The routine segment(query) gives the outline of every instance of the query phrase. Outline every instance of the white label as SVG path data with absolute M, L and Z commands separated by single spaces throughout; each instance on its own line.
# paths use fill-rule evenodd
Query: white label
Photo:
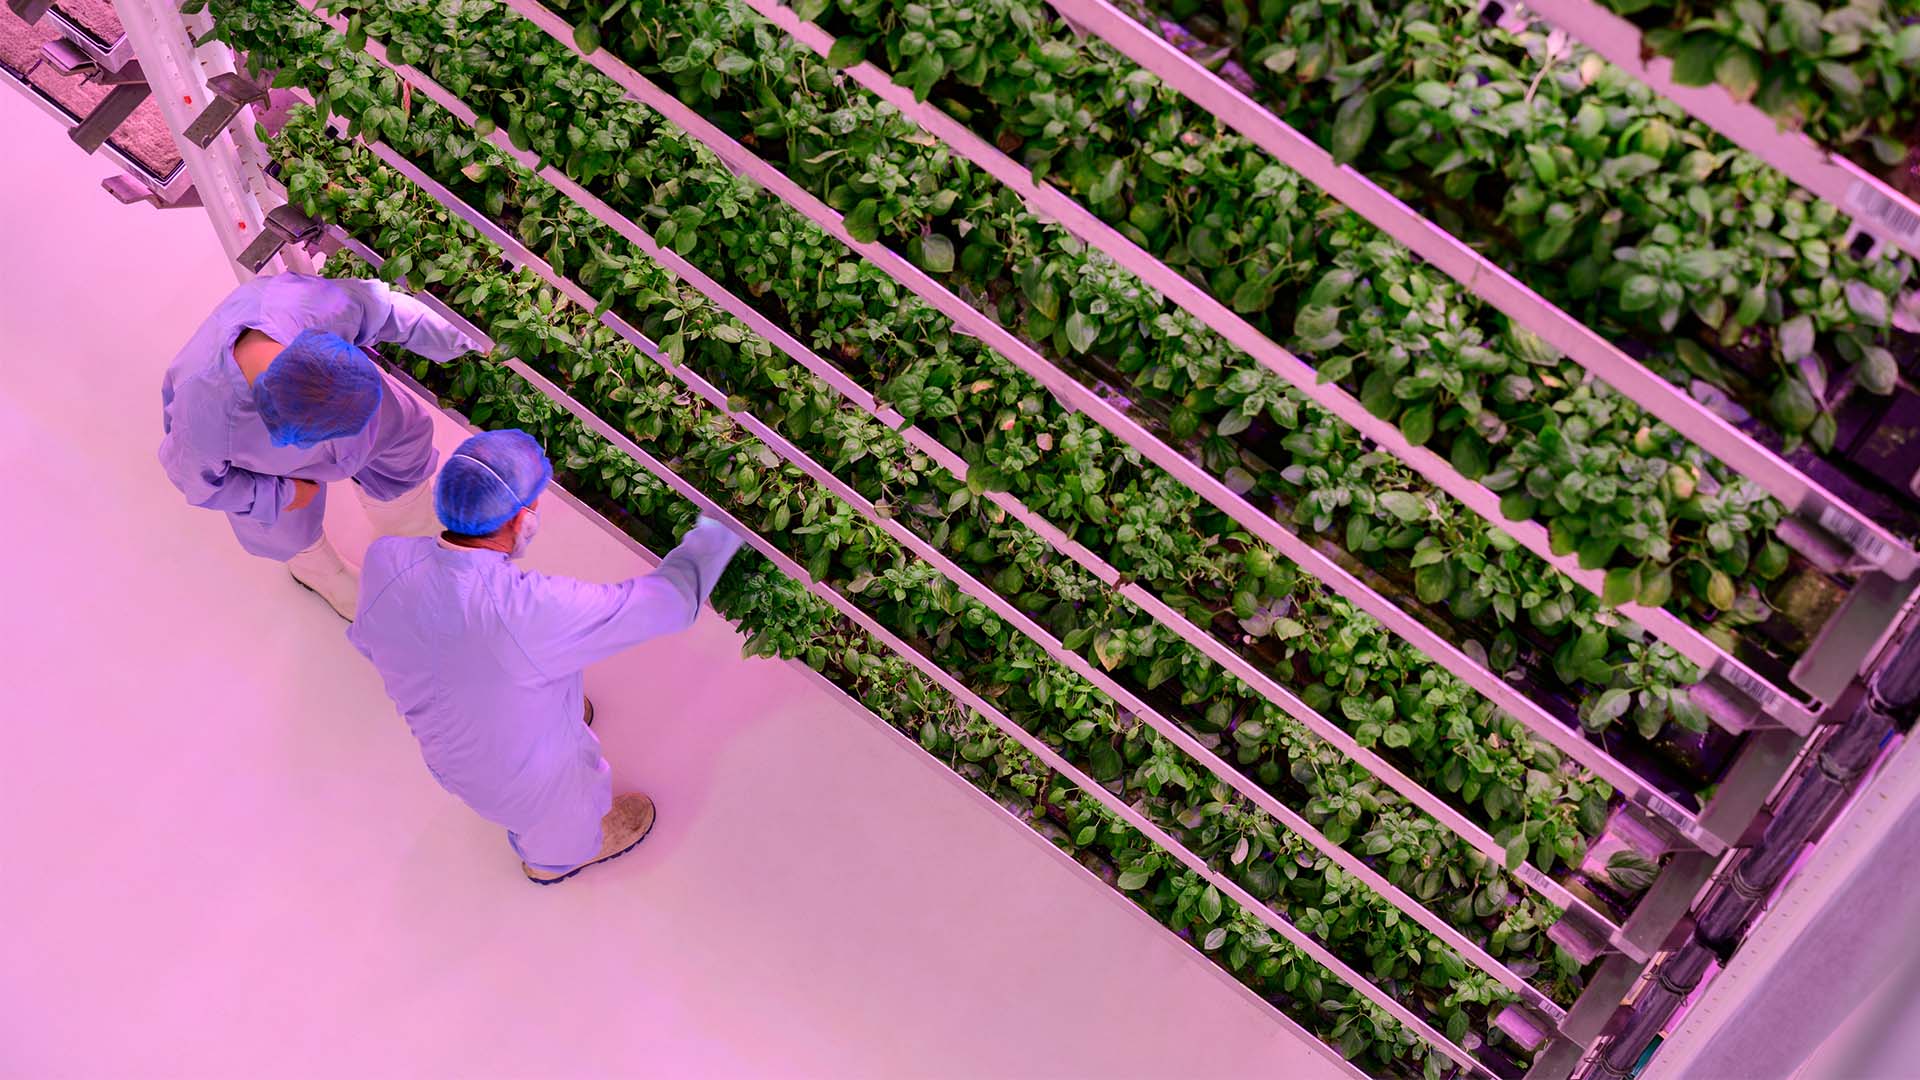
M 1514 873 L 1525 885 L 1537 892 L 1546 892 L 1551 890 L 1552 882 L 1543 872 L 1529 863 L 1522 863 Z
M 1845 200 L 1845 209 L 1857 219 L 1863 217 L 1880 226 L 1896 238 L 1911 239 L 1920 235 L 1920 216 L 1902 200 L 1889 196 L 1877 187 L 1863 180 L 1855 180 L 1850 184 Z
M 1722 657 L 1715 664 L 1713 674 L 1729 684 L 1757 704 L 1763 713 L 1770 714 L 1782 704 L 1783 697 L 1765 682 L 1727 657 Z
M 1883 562 L 1890 552 L 1889 545 L 1873 533 L 1867 525 L 1830 504 L 1822 508 L 1817 518 L 1818 525 L 1824 530 L 1839 538 L 1870 561 L 1877 564 Z
M 1691 835 L 1692 822 L 1685 812 L 1664 798 L 1653 796 L 1648 799 L 1645 808 L 1660 818 L 1682 830 L 1683 834 Z

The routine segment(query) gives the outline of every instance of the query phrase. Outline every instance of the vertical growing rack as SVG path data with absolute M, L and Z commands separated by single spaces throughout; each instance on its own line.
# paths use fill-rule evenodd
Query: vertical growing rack
M 1810 766 L 1809 742 L 1856 709 L 1865 675 L 1884 659 L 1911 607 L 1920 561 L 1910 542 L 1773 448 L 1727 420 L 1319 145 L 1166 40 L 1136 13 L 1099 0 L 1051 0 L 1089 41 L 1124 57 L 1439 270 L 1779 502 L 1792 525 L 1781 537 L 1846 594 L 1791 671 L 1761 671 L 1679 612 L 1627 598 L 1617 616 L 1703 671 L 1695 688 L 1727 745 L 1711 799 L 1695 801 L 1460 644 L 1436 614 L 1236 488 L 1100 380 L 1064 364 L 970 294 L 884 240 L 860 236 L 841 210 L 634 64 L 593 42 L 541 0 L 502 0 L 506 18 L 524 19 L 593 72 L 943 317 L 1233 524 L 1375 620 L 1435 669 L 1455 679 L 1617 795 L 1603 840 L 1650 854 L 1663 865 L 1637 903 L 1622 910 L 1595 896 L 1573 868 L 1554 875 L 1450 795 L 1306 700 L 1291 673 L 1259 660 L 1219 630 L 1011 490 L 975 493 L 1184 645 L 1374 776 L 1378 783 L 1563 914 L 1548 934 L 1587 968 L 1585 992 L 1564 1004 L 1410 890 L 1233 759 L 1232 745 L 1195 728 L 1188 714 L 1079 649 L 789 438 L 758 402 L 729 393 L 449 187 L 449 179 L 354 124 L 337 126 L 473 230 L 511 266 L 531 271 L 756 439 L 1155 734 L 1215 779 L 1505 989 L 1498 1029 L 1532 1054 L 1529 1077 L 1556 1080 L 1620 1057 L 1618 1004 L 1690 931 L 1689 912 L 1733 854 L 1754 841 L 1764 805 Z M 1369 408 L 1231 305 L 1103 218 L 1074 191 L 996 145 L 951 111 L 857 56 L 840 77 L 874 96 L 1028 207 L 1232 345 L 1563 577 L 1598 597 L 1608 588 L 1603 570 L 1584 567 L 1535 520 L 1509 520 L 1497 494 Z M 493 127 L 486 103 L 468 101 L 317 0 L 299 4 L 489 146 L 539 179 L 963 485 L 975 467 L 964 452 L 889 404 L 885 389 L 669 241 L 651 221 Z M 1241 883 L 1227 866 L 1105 784 L 764 535 L 734 520 L 756 549 L 810 591 L 1439 1053 L 1460 1076 L 1512 1073 L 1512 1061 L 1490 1059 L 1474 1039 L 1443 1030 Z M 254 247 L 285 197 L 246 113 L 208 147 L 186 137 L 215 77 L 235 74 L 233 52 L 210 39 L 207 15 L 182 16 L 162 0 L 118 0 L 118 7 L 191 176 L 231 256 L 262 250 L 294 269 L 306 264 L 297 247 Z M 1747 114 L 1706 102 L 1608 44 L 1617 29 L 1590 4 L 1542 0 L 1530 4 L 1811 190 L 1861 217 L 1887 202 L 1871 177 L 1835 180 L 1852 165 L 1819 165 L 1791 137 L 1753 133 Z M 511 358 L 512 372 L 684 498 L 733 521 L 723 506 L 620 429 L 618 421 L 533 363 Z M 836 36 L 815 22 L 825 6 L 744 0 L 735 7 L 824 60 L 835 58 Z M 329 242 L 378 268 L 383 261 L 369 241 L 332 228 Z M 1881 221 L 1874 235 L 1914 251 L 1911 237 Z

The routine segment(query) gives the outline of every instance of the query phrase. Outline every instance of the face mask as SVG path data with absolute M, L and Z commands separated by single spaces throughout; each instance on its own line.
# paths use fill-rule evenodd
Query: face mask
M 532 509 L 518 531 L 513 548 L 509 554 L 510 559 L 519 559 L 523 557 L 530 544 L 538 533 L 540 525 L 540 512 L 536 509 Z

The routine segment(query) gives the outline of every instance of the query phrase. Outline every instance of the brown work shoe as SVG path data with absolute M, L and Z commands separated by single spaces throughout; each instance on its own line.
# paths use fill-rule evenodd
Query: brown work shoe
M 523 863 L 523 870 L 528 879 L 539 885 L 551 885 L 567 879 L 589 866 L 617 858 L 638 845 L 649 833 L 655 822 L 655 806 L 646 794 L 630 793 L 616 796 L 611 809 L 602 819 L 603 844 L 599 854 L 585 863 L 565 871 L 538 871 Z
M 585 725 L 590 728 L 593 726 L 595 714 L 595 708 L 590 698 L 586 698 L 583 694 L 584 709 L 583 710 L 583 718 Z

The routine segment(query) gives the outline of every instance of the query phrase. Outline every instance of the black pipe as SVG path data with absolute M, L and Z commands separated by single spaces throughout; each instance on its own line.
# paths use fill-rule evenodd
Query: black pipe
M 1696 914 L 1696 935 L 1723 956 L 1731 953 L 1740 932 L 1798 857 L 1816 828 L 1846 795 L 1894 727 L 1894 719 L 1878 708 L 1871 693 L 1827 740 L 1800 781 L 1778 805 L 1759 842 L 1750 849 Z
M 1653 982 L 1645 986 L 1631 1007 L 1632 1013 L 1622 1031 L 1609 1043 L 1600 1063 L 1599 1074 L 1612 1080 L 1623 1080 L 1629 1076 L 1648 1046 L 1664 1027 L 1674 1012 L 1699 984 L 1715 954 L 1698 941 L 1693 939 L 1676 951 L 1657 969 Z
M 1873 675 L 1869 683 L 1869 696 L 1880 704 L 1882 709 L 1900 720 L 1903 728 L 1911 724 L 1916 710 L 1920 705 L 1920 645 L 1916 645 L 1920 635 L 1914 635 L 1903 642 L 1891 660 Z
M 1653 979 L 1625 1009 L 1626 1019 L 1595 1065 L 1594 1074 L 1607 1080 L 1627 1080 L 1649 1046 L 1696 987 L 1712 961 L 1730 955 L 1748 924 L 1834 807 L 1847 795 L 1891 732 L 1908 729 L 1920 710 L 1920 634 L 1909 636 L 1870 679 L 1866 695 L 1842 724 L 1831 730 L 1812 762 L 1777 805 L 1760 839 L 1725 876 L 1696 911 L 1693 938 L 1652 969 Z

